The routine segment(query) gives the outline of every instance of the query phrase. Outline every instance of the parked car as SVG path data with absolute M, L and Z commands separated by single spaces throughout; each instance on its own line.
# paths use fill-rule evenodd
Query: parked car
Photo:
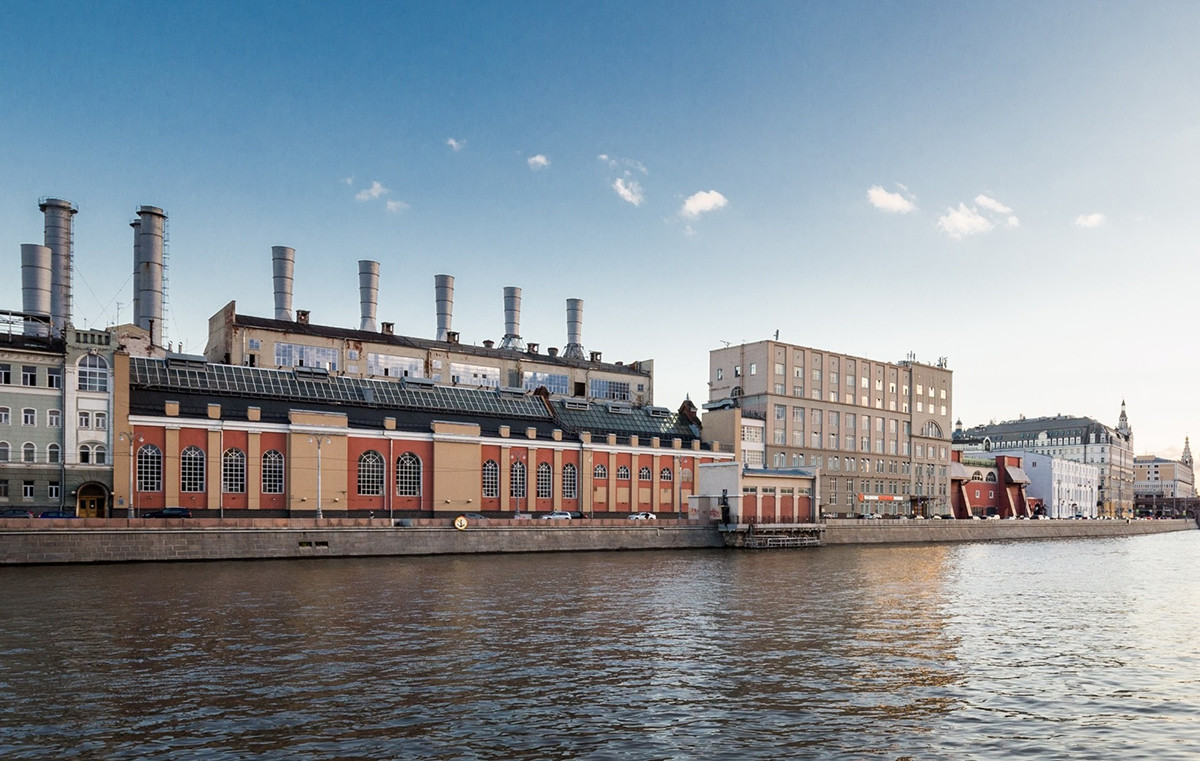
M 30 510 L 15 508 L 10 508 L 0 511 L 0 518 L 33 518 L 34 514 Z
M 193 516 L 188 508 L 170 507 L 145 513 L 142 517 L 147 518 L 190 518 Z
M 637 512 L 639 513 L 634 513 L 629 516 L 629 520 L 656 520 L 656 516 L 650 512 Z
M 571 520 L 572 518 L 571 514 L 566 511 L 555 511 L 541 516 L 541 519 L 546 520 Z
M 467 519 L 478 520 L 482 520 L 486 518 L 481 513 L 473 512 L 471 513 L 462 513 L 461 516 Z
M 50 519 L 58 518 L 59 519 L 73 519 L 77 517 L 75 514 L 69 512 L 57 510 L 42 511 L 38 516 L 39 518 Z

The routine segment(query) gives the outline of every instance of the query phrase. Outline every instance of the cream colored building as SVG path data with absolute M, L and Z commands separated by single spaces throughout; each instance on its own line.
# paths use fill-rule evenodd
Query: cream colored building
M 261 318 L 238 314 L 232 300 L 209 319 L 209 336 L 205 354 L 207 361 L 241 366 L 279 369 L 300 366 L 322 369 L 339 376 L 428 379 L 439 385 L 468 387 L 534 389 L 544 386 L 554 398 L 582 398 L 630 403 L 635 406 L 653 405 L 653 360 L 629 363 L 604 363 L 600 352 L 591 352 L 586 359 L 566 357 L 554 347 L 542 352 L 538 344 L 527 342 L 522 350 L 497 348 L 492 340 L 481 346 L 461 344 L 452 330 L 443 341 L 396 335 L 391 323 L 381 323 L 377 332 L 311 324 L 308 311 L 297 310 L 295 320 Z
M 1196 496 L 1190 442 L 1185 440 L 1185 449 L 1180 461 L 1176 461 L 1149 455 L 1135 457 L 1134 462 L 1135 493 L 1139 496 L 1148 496 L 1161 498 L 1192 497 Z
M 901 362 L 886 362 L 769 340 L 710 351 L 709 410 L 731 399 L 745 417 L 765 420 L 764 439 L 766 468 L 812 468 L 820 473 L 821 513 L 899 512 L 931 515 L 948 513 L 952 373 L 941 358 L 934 364 L 919 363 L 913 357 Z M 715 437 L 705 416 L 705 435 Z M 879 500 L 883 496 L 901 498 Z

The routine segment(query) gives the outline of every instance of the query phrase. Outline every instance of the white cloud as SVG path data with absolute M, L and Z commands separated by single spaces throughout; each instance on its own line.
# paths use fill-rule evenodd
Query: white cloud
M 983 216 L 974 207 L 969 208 L 961 202 L 957 209 L 948 208 L 947 213 L 937 219 L 937 227 L 954 239 L 959 240 L 966 236 L 985 233 L 993 229 L 993 223 Z
M 682 217 L 694 219 L 698 218 L 701 214 L 717 210 L 727 205 L 727 200 L 720 192 L 713 190 L 696 192 L 686 199 L 679 213 Z
M 1009 227 L 1015 228 L 1020 226 L 1020 220 L 1015 216 L 1009 216 L 1006 222 Z
M 648 175 L 648 171 L 644 164 L 639 161 L 633 159 L 612 157 L 606 154 L 599 154 L 596 159 L 607 164 L 612 169 L 626 168 L 634 170 L 644 175 Z M 630 173 L 626 171 L 627 176 Z
M 452 138 L 447 138 L 446 143 L 452 150 L 456 152 L 460 151 L 466 147 L 466 141 L 464 140 L 460 141 Z
M 621 178 L 617 178 L 611 185 L 621 199 L 635 206 L 640 206 L 644 200 L 644 194 L 640 185 L 636 180 Z
M 1080 215 L 1074 220 L 1074 224 L 1078 227 L 1083 228 L 1095 228 L 1104 224 L 1107 220 L 1105 215 L 1100 213 L 1091 213 L 1093 214 Z
M 995 212 L 999 214 L 1011 215 L 1013 210 L 1009 207 L 997 200 L 981 194 L 975 197 L 974 203 L 981 207 Z
M 917 208 L 913 202 L 900 193 L 893 193 L 886 190 L 881 186 L 876 185 L 869 188 L 867 193 L 869 202 L 878 209 L 895 213 L 908 213 L 913 211 Z M 901 188 L 907 189 L 901 184 Z
M 343 183 L 347 185 L 352 185 L 353 183 L 353 177 L 347 177 L 342 180 L 342 184 Z
M 378 181 L 374 181 L 369 188 L 364 189 L 358 192 L 355 197 L 358 201 L 363 202 L 379 198 L 389 193 L 389 190 Z
M 409 204 L 403 201 L 396 201 L 390 200 L 386 202 L 386 210 L 393 213 L 400 213 L 406 211 L 410 208 Z
M 550 161 L 544 154 L 538 154 L 528 158 L 527 163 L 530 169 L 534 171 L 546 168 L 550 165 Z

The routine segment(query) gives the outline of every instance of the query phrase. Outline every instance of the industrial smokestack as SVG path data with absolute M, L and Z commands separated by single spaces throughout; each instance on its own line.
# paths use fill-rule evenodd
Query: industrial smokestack
M 39 315 L 50 318 L 52 311 L 52 250 L 47 246 L 35 244 L 21 244 L 22 295 L 22 312 Z M 43 325 L 32 321 L 26 321 L 24 335 L 45 335 L 48 331 Z
M 499 348 L 520 351 L 524 351 L 524 343 L 519 333 L 522 288 L 509 286 L 503 289 L 504 298 L 505 332 Z
M 71 278 L 73 217 L 77 212 L 77 207 L 71 202 L 54 198 L 44 198 L 39 203 L 39 209 L 45 214 L 44 231 L 45 246 L 51 249 L 51 316 L 54 332 L 59 335 L 63 333 L 67 324 L 71 319 Z
M 361 318 L 360 330 L 377 332 L 376 319 L 378 286 L 379 282 L 379 262 L 368 260 L 359 260 L 359 269 L 360 310 Z
M 131 323 L 137 325 L 140 312 L 140 288 L 141 266 L 140 240 L 141 232 L 141 219 L 135 219 L 130 222 L 133 234 L 134 265 L 132 283 L 133 290 L 132 315 Z
M 567 358 L 582 359 L 586 358 L 582 343 L 583 311 L 583 299 L 567 299 L 567 343 L 563 351 L 563 356 Z
M 452 320 L 454 277 L 449 275 L 435 275 L 435 293 L 437 326 L 436 341 L 447 341 L 451 330 Z
M 294 248 L 282 246 L 272 246 L 272 264 L 274 293 L 274 319 L 292 321 L 292 303 L 294 260 Z
M 140 206 L 137 212 L 140 218 L 140 230 L 138 251 L 140 258 L 140 268 L 137 325 L 150 333 L 151 345 L 162 346 L 164 241 L 166 221 L 166 214 L 161 208 L 150 206 Z

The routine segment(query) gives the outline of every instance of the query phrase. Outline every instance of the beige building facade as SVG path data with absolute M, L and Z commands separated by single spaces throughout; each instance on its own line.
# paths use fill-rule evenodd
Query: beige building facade
M 884 513 L 938 515 L 949 513 L 950 424 L 953 398 L 952 373 L 941 358 L 934 364 L 919 363 L 912 358 L 899 362 L 888 362 L 769 340 L 717 349 L 710 352 L 709 409 L 735 403 L 745 417 L 764 420 L 764 462 L 767 468 L 811 468 L 820 472 L 820 506 L 822 514 Z

